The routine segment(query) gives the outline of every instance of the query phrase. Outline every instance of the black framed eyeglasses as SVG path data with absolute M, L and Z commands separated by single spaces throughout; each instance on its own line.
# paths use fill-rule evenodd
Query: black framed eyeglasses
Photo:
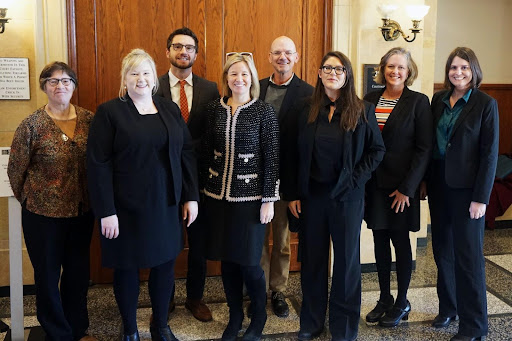
M 325 74 L 331 74 L 333 69 L 335 70 L 336 75 L 340 75 L 346 72 L 346 67 L 342 66 L 338 66 L 334 67 L 330 65 L 325 65 L 321 67 L 321 68 Z
M 174 43 L 170 45 L 173 49 L 175 51 L 180 51 L 185 47 L 186 52 L 191 53 L 195 52 L 196 50 L 196 46 L 194 45 L 185 45 L 178 43 Z
M 74 80 L 71 78 L 46 78 L 46 82 L 52 86 L 52 87 L 56 87 L 59 83 L 60 81 L 64 86 L 68 86 L 72 83 L 74 83 Z
M 253 59 L 253 54 L 250 52 L 229 52 L 227 53 L 226 54 L 226 61 L 231 57 L 237 55 L 245 56 L 251 58 L 249 59 Z

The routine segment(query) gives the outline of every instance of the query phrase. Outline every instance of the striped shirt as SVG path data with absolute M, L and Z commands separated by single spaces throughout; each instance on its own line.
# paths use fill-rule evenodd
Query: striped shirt
M 377 104 L 375 111 L 377 122 L 380 130 L 382 131 L 385 124 L 388 119 L 390 114 L 396 105 L 399 99 L 400 98 L 391 100 L 390 99 L 386 99 L 381 96 Z

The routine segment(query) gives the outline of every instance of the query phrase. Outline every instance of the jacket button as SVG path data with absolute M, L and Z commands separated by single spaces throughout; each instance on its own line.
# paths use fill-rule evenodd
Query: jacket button
M 245 182 L 248 183 L 251 181 L 249 179 L 245 179 Z
M 215 155 L 214 158 L 214 160 L 217 160 L 218 157 Z
M 211 174 L 210 173 L 209 178 L 212 178 L 214 176 Z
M 245 158 L 244 161 L 246 163 L 249 161 L 248 158 Z
M 447 148 L 451 147 L 451 143 L 448 143 L 447 146 Z

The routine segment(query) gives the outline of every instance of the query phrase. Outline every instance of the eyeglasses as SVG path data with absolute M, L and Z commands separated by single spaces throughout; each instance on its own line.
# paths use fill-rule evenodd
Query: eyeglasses
M 269 53 L 276 57 L 278 57 L 282 55 L 283 53 L 288 57 L 289 57 L 297 53 L 296 51 L 286 50 L 288 51 L 272 51 Z
M 53 87 L 55 87 L 61 82 L 63 86 L 69 86 L 70 84 L 76 82 L 71 78 L 60 78 L 62 79 L 54 78 L 46 78 L 46 82 L 50 84 Z
M 230 52 L 226 53 L 226 61 L 231 57 L 237 55 L 245 56 L 251 59 L 253 59 L 253 54 L 250 52 Z
M 196 51 L 196 46 L 194 45 L 184 45 L 179 43 L 175 43 L 170 45 L 173 49 L 175 51 L 180 51 L 185 47 L 186 52 L 191 53 Z
M 346 67 L 342 66 L 332 67 L 334 66 L 329 65 L 325 65 L 321 67 L 321 68 L 325 74 L 331 74 L 333 69 L 334 70 L 335 70 L 336 75 L 340 75 L 346 72 Z

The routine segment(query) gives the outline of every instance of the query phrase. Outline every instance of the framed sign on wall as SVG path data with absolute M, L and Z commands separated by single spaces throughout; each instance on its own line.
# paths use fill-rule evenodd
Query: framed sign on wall
M 379 65 L 377 64 L 363 64 L 363 71 L 364 69 L 363 76 L 363 96 L 364 96 L 368 93 L 385 87 L 384 85 L 378 84 L 374 81 L 374 78 L 378 71 L 375 70 L 377 70 Z
M 26 100 L 30 99 L 29 68 L 28 58 L 6 58 L 0 57 L 0 100 Z

